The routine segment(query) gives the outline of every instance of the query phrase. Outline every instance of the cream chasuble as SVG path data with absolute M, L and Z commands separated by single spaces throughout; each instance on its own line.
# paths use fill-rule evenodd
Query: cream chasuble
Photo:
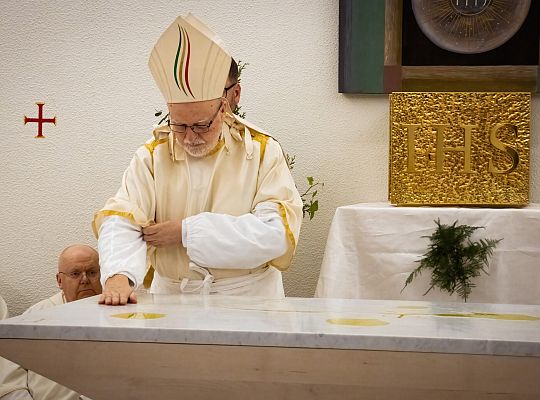
M 179 282 L 186 278 L 190 280 L 202 280 L 205 276 L 198 267 L 204 267 L 217 282 L 226 278 L 239 278 L 274 267 L 282 271 L 289 267 L 296 247 L 302 216 L 302 202 L 288 168 L 281 148 L 277 142 L 246 122 L 229 115 L 223 126 L 221 140 L 212 154 L 198 160 L 187 155 L 181 146 L 173 141 L 168 127 L 157 128 L 154 132 L 154 138 L 138 149 L 123 177 L 122 186 L 114 197 L 108 200 L 104 208 L 95 215 L 93 227 L 97 237 L 104 218 L 115 215 L 129 219 L 134 226 L 143 227 L 155 221 L 181 220 L 187 233 L 187 241 L 197 240 L 204 244 L 204 228 L 197 230 L 197 218 L 205 213 L 212 213 L 239 220 L 247 214 L 261 212 L 261 205 L 273 204 L 280 216 L 287 238 L 286 253 L 253 266 L 239 265 L 194 265 L 183 245 L 148 249 L 147 254 L 147 268 L 153 267 L 158 275 L 173 282 Z M 242 255 L 243 248 L 224 248 L 223 252 L 232 251 Z M 125 271 L 130 272 L 131 266 L 125 265 Z M 229 242 L 225 236 L 223 242 L 225 247 Z

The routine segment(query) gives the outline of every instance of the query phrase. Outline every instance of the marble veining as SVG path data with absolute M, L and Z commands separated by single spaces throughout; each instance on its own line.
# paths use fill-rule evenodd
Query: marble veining
M 524 356 L 540 357 L 540 306 L 532 305 L 437 303 L 415 301 L 291 298 L 279 300 L 253 297 L 241 297 L 190 295 L 153 295 L 140 293 L 138 304 L 116 307 L 98 305 L 95 297 L 0 321 L 0 339 L 9 338 L 109 341 L 233 345 L 404 351 Z M 134 314 L 129 318 L 112 317 L 119 314 Z M 157 319 L 156 314 L 165 314 Z

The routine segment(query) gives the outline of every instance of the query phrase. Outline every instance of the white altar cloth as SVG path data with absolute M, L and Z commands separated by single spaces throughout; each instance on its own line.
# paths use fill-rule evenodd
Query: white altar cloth
M 459 399 L 499 399 L 501 394 L 516 395 L 521 399 L 537 399 L 540 395 L 540 305 L 523 305 L 443 303 L 341 299 L 316 299 L 288 298 L 280 300 L 251 297 L 235 297 L 192 295 L 144 295 L 139 296 L 140 303 L 119 307 L 98 305 L 95 297 L 16 317 L 0 322 L 0 355 L 59 382 L 94 399 L 165 399 L 182 397 L 192 399 L 235 398 L 268 399 L 285 398 L 350 399 L 365 398 L 413 400 L 418 398 Z M 117 318 L 118 314 L 153 317 L 162 316 L 154 319 Z
M 430 273 L 425 271 L 401 292 L 408 275 L 419 265 L 418 261 L 427 250 L 429 239 L 422 236 L 429 236 L 436 228 L 434 220 L 440 219 L 441 223 L 449 225 L 457 220 L 462 224 L 486 227 L 476 231 L 471 239 L 486 238 L 503 239 L 497 246 L 490 261 L 489 275 L 483 275 L 475 280 L 476 285 L 468 301 L 473 302 L 526 304 L 540 304 L 540 205 L 534 204 L 522 209 L 508 208 L 410 207 L 397 207 L 384 203 L 368 203 L 341 207 L 337 209 L 330 229 L 316 292 L 316 297 L 447 301 L 462 301 L 456 294 L 451 296 L 434 288 L 427 295 L 423 295 L 430 285 Z

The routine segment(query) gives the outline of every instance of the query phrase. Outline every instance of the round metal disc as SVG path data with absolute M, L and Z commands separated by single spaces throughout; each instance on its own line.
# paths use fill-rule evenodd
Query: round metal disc
M 435 44 L 441 48 L 453 52 L 465 54 L 473 54 L 485 52 L 498 47 L 508 41 L 521 27 L 529 11 L 531 0 L 412 0 L 412 5 L 415 18 L 423 33 Z

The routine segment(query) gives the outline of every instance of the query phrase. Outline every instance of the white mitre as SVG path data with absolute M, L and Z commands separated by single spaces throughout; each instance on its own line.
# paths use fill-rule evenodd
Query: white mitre
M 210 100 L 222 97 L 231 63 L 231 57 L 222 47 L 222 40 L 198 19 L 189 13 L 186 17 L 179 17 L 168 27 L 155 44 L 149 59 L 149 67 L 155 81 L 167 103 L 186 103 Z

